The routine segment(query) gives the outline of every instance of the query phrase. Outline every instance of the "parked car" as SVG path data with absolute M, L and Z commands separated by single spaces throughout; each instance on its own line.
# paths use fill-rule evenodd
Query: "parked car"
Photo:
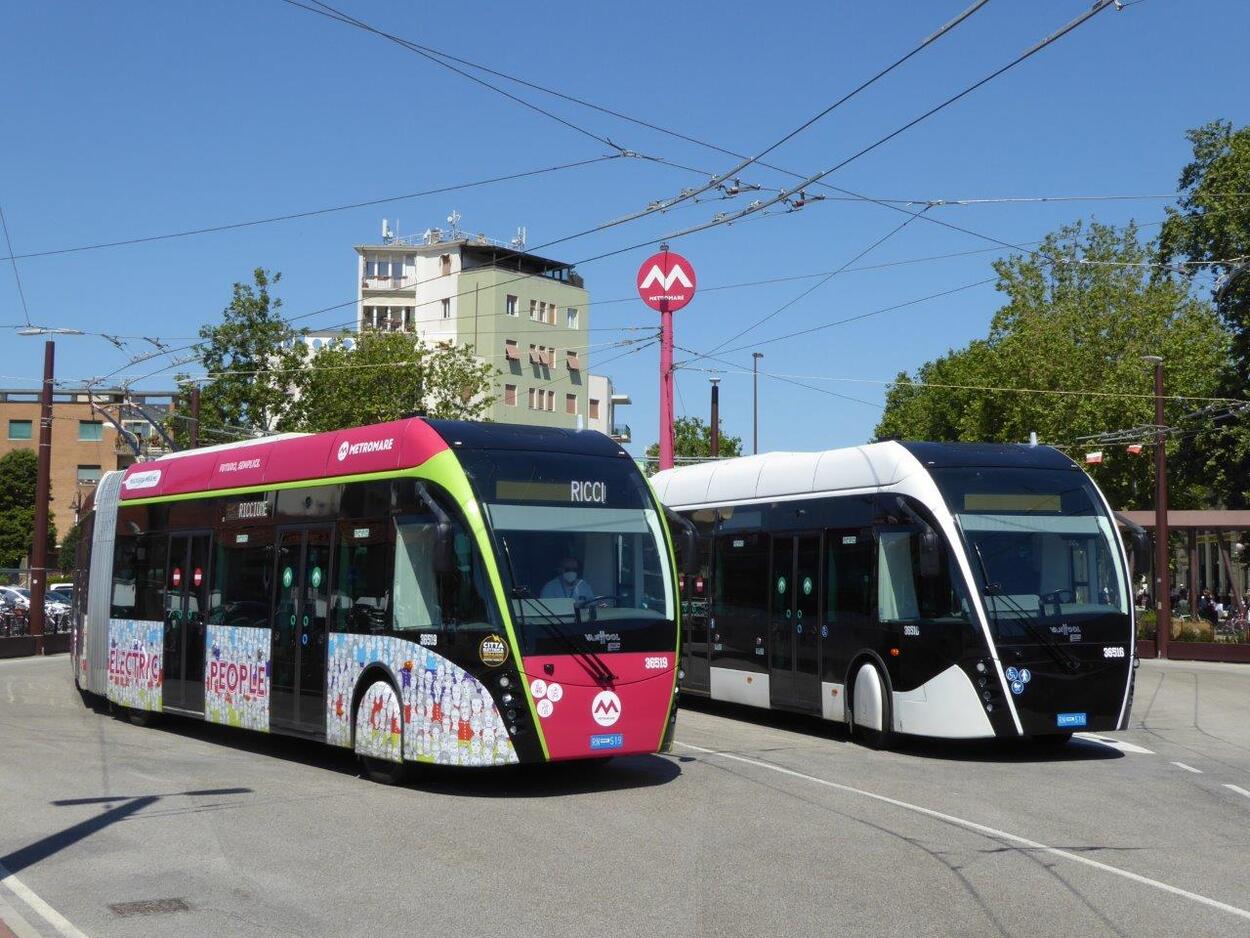
M 29 599 L 27 594 L 26 596 L 21 588 L 8 586 L 0 586 L 0 595 L 13 607 L 19 609 L 29 609 Z
M 68 608 L 72 606 L 72 589 L 62 589 L 55 587 L 49 587 L 46 593 L 46 599 L 60 603 Z

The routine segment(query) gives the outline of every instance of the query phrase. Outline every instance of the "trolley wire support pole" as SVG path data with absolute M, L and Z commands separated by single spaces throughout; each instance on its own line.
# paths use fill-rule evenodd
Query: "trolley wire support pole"
M 35 641 L 35 654 L 42 656 L 44 652 L 45 602 L 48 559 L 47 545 L 49 521 L 52 418 L 52 407 L 54 380 L 54 342 L 50 339 L 45 342 L 44 369 L 41 401 L 34 527 L 31 568 L 29 621 L 30 633 Z
M 720 441 L 719 436 L 719 378 L 711 378 L 711 393 L 710 416 L 711 423 L 710 430 L 710 456 L 715 459 L 719 457 Z
M 1156 438 L 1155 553 L 1156 642 L 1158 657 L 1167 659 L 1171 627 L 1171 601 L 1170 590 L 1166 439 L 1167 435 L 1164 410 L 1164 362 L 1162 356 L 1144 356 L 1145 360 L 1154 364 L 1154 383 Z M 1191 595 L 1190 600 L 1191 609 L 1195 600 Z
M 753 454 L 758 454 L 758 365 L 759 359 L 763 357 L 763 353 L 753 351 L 752 356 L 753 396 Z
M 197 449 L 200 444 L 200 389 L 197 383 L 192 388 L 190 398 L 190 414 L 189 435 L 190 449 Z
M 660 393 L 659 466 L 661 470 L 674 468 L 673 408 L 673 336 L 672 313 L 669 302 L 665 299 L 661 304 Z

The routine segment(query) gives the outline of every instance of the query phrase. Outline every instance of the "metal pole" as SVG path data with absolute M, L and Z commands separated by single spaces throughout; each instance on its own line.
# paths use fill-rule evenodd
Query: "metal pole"
M 758 360 L 763 357 L 763 353 L 753 352 L 753 453 L 758 455 Z
M 1156 434 L 1156 522 L 1155 526 L 1156 544 L 1156 575 L 1157 646 L 1159 658 L 1167 658 L 1171 626 L 1171 611 L 1168 543 L 1169 539 L 1166 467 L 1166 433 L 1164 409 L 1164 360 L 1157 356 L 1148 356 L 1146 360 L 1153 361 L 1155 370 L 1154 379 Z
M 54 341 L 48 340 L 45 345 L 44 370 L 41 403 L 34 533 L 33 537 L 31 570 L 30 631 L 35 640 L 35 654 L 44 655 L 44 640 L 46 577 L 48 563 L 47 544 L 49 523 L 52 409 L 54 378 Z
M 660 430 L 659 449 L 660 461 L 659 466 L 661 470 L 673 468 L 674 463 L 673 412 L 673 338 L 672 313 L 668 301 L 664 300 L 661 304 L 660 403 Z
M 710 456 L 718 459 L 720 446 L 719 433 L 719 399 L 718 386 L 720 378 L 711 378 L 711 416 L 710 439 Z
M 189 428 L 190 442 L 190 447 L 194 449 L 199 447 L 200 435 L 200 389 L 198 385 L 192 387 L 190 402 L 190 424 Z

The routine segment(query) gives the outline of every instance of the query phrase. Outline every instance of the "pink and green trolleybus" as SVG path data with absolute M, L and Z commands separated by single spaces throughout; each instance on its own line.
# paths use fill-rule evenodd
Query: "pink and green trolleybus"
M 590 432 L 412 418 L 329 433 L 283 436 L 174 454 L 103 477 L 85 519 L 75 603 L 72 661 L 75 683 L 85 697 L 102 697 L 140 724 L 164 712 L 261 732 L 283 733 L 356 750 L 372 778 L 395 781 L 408 763 L 484 766 L 658 752 L 669 746 L 677 704 L 678 581 L 664 512 L 631 458 L 606 436 Z

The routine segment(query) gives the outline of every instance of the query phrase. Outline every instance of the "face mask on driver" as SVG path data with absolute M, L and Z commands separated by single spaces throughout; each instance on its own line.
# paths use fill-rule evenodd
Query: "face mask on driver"
M 567 570 L 563 572 L 563 579 L 565 583 L 571 585 L 575 584 L 578 578 L 578 573 L 574 570 Z

